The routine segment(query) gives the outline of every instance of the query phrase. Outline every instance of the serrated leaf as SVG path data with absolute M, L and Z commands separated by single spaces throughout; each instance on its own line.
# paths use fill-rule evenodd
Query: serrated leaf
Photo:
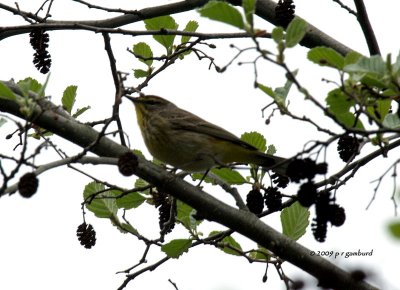
M 83 194 L 84 199 L 91 202 L 85 204 L 87 209 L 93 212 L 97 217 L 102 218 L 110 218 L 116 215 L 118 209 L 116 203 L 114 196 L 111 191 L 104 191 L 105 188 L 104 185 L 96 182 L 91 182 L 85 186 Z M 94 193 L 96 197 L 90 201 L 90 199 Z M 99 192 L 102 192 L 99 194 L 95 194 Z
M 77 118 L 78 117 L 88 110 L 92 108 L 90 106 L 86 106 L 81 108 L 80 108 L 76 110 L 76 111 L 72 116 L 73 118 Z
M 128 232 L 134 234 L 139 234 L 139 232 L 131 225 L 127 223 L 121 223 L 120 226 L 121 230 L 125 231 L 123 232 Z
M 31 91 L 36 93 L 40 93 L 41 90 L 43 86 L 37 80 L 30 77 L 28 77 L 22 80 L 18 81 L 18 85 L 22 85 L 24 83 L 27 87 L 27 89 Z
M 243 250 L 242 249 L 239 243 L 231 236 L 227 236 L 220 241 L 221 246 L 217 248 L 221 249 L 224 252 L 228 254 L 239 256 L 242 255 L 239 253 Z M 213 236 L 220 233 L 220 231 L 212 231 L 209 235 L 209 237 Z M 235 251 L 236 248 L 239 251 Z
M 344 59 L 344 66 L 347 65 L 356 63 L 362 56 L 360 53 L 353 51 L 349 51 L 351 52 L 347 53 Z
M 307 55 L 308 59 L 313 62 L 322 66 L 327 66 L 339 69 L 343 69 L 345 62 L 345 58 L 340 54 L 333 49 L 328 47 L 317 47 L 310 49 Z M 346 61 L 350 61 L 350 55 L 348 60 Z
M 289 207 L 282 210 L 280 217 L 281 221 L 282 229 L 283 234 L 296 241 L 302 236 L 304 235 L 309 224 L 309 219 L 310 213 L 308 209 L 302 206 L 297 202 L 296 202 Z
M 247 24 L 251 27 L 253 27 L 253 17 L 255 12 L 256 4 L 257 0 L 243 0 L 242 2 L 242 6 L 244 10 L 245 17 Z
M 123 208 L 127 210 L 139 207 L 146 199 L 146 198 L 137 192 L 132 192 L 127 194 L 120 198 L 116 198 L 116 203 L 118 208 Z M 118 196 L 122 194 L 122 192 L 118 190 L 113 190 L 114 196 Z
M 278 44 L 283 40 L 284 36 L 284 29 L 282 27 L 278 26 L 279 27 L 275 27 L 272 31 L 272 33 L 271 35 L 273 40 Z
M 384 61 L 381 56 L 375 55 L 369 58 L 365 57 L 361 57 L 357 62 L 353 64 L 347 65 L 344 68 L 345 71 L 351 73 L 371 73 L 379 76 L 383 76 L 386 70 L 386 65 Z
M 215 168 L 211 170 L 211 174 L 212 173 L 220 178 L 226 182 L 232 185 L 240 185 L 246 183 L 246 179 L 237 171 L 233 170 L 229 168 Z
M 73 85 L 72 85 L 70 86 L 69 86 L 64 90 L 62 100 L 62 104 L 64 108 L 67 112 L 71 114 L 72 109 L 74 105 L 76 98 L 77 86 Z
M 272 255 L 272 253 L 270 252 L 265 248 L 259 245 L 257 250 L 255 251 L 250 252 L 250 256 L 252 259 L 268 261 Z
M 6 123 L 7 121 L 5 118 L 1 117 L 0 118 L 0 127 Z
M 388 114 L 391 107 L 391 100 L 385 99 L 383 100 L 376 100 L 373 106 L 368 106 L 367 109 L 368 113 L 375 118 L 378 122 L 383 121 L 387 114 Z
M 166 256 L 173 258 L 177 258 L 183 254 L 183 253 L 188 251 L 188 250 L 192 244 L 192 240 L 190 239 L 175 239 L 164 245 L 161 248 L 162 251 L 168 255 Z
M 150 47 L 147 43 L 143 42 L 139 42 L 133 46 L 133 51 L 138 57 L 139 61 L 143 62 L 144 63 L 148 66 L 151 66 L 153 62 L 152 56 L 153 58 L 153 53 Z
M 267 150 L 266 153 L 270 155 L 274 155 L 276 152 L 277 151 L 274 145 L 270 144 L 272 145 L 269 145 Z
M 237 9 L 225 2 L 215 1 L 209 1 L 206 5 L 199 9 L 198 10 L 201 16 L 217 21 L 225 23 L 236 27 L 240 29 L 244 29 L 244 24 L 243 19 L 241 13 Z
M 341 89 L 335 89 L 331 91 L 330 91 L 327 96 L 326 101 L 327 106 L 330 111 L 336 114 L 339 113 L 349 112 L 350 108 L 356 103 L 351 98 L 343 93 Z
M 186 25 L 186 26 L 183 31 L 188 32 L 195 32 L 199 26 L 198 22 L 193 20 L 190 20 Z M 181 43 L 185 43 L 189 41 L 191 38 L 191 36 L 185 36 L 185 35 L 181 37 Z
M 193 218 L 193 214 L 196 212 L 193 208 L 177 199 L 177 214 L 176 218 L 184 227 L 190 231 L 192 231 L 197 228 L 198 225 L 202 222 L 201 220 L 197 220 Z
M 398 115 L 396 114 L 387 114 L 384 119 L 382 123 L 385 127 L 393 129 L 398 128 L 400 127 L 400 119 Z
M 297 17 L 295 17 L 289 24 L 286 30 L 286 47 L 290 48 L 293 47 L 299 43 L 304 37 L 306 33 L 308 28 L 308 24 L 303 20 Z
M 162 16 L 154 18 L 144 20 L 145 26 L 147 30 L 162 30 L 164 29 L 175 30 L 178 28 L 178 24 L 175 22 L 174 18 L 168 15 L 164 15 L 166 16 Z M 168 53 L 170 53 L 175 37 L 175 35 L 154 35 L 153 38 L 158 42 L 165 47 Z
M 140 69 L 134 69 L 134 77 L 137 78 L 143 78 L 148 76 L 149 75 L 149 71 L 147 71 Z
M 9 87 L 4 84 L 4 83 L 0 81 L 0 98 L 8 100 L 14 101 L 16 100 L 16 96 Z
M 267 143 L 265 138 L 262 134 L 252 131 L 254 132 L 247 132 L 241 135 L 240 139 L 252 145 L 262 152 L 265 152 L 267 148 L 266 147 L 266 143 Z
M 400 222 L 396 221 L 397 222 L 392 222 L 388 225 L 388 229 L 390 233 L 394 238 L 399 239 L 400 239 Z

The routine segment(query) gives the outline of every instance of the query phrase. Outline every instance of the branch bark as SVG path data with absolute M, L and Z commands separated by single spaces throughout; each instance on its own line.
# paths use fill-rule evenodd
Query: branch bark
M 285 236 L 263 222 L 252 213 L 234 208 L 224 203 L 198 188 L 186 182 L 177 176 L 170 173 L 138 156 L 138 165 L 135 170 L 135 174 L 198 210 L 208 219 L 219 223 L 245 236 L 268 249 L 283 259 L 302 269 L 318 279 L 321 285 L 337 289 L 368 290 L 377 290 L 377 288 L 363 281 L 355 281 L 350 274 L 320 256 L 311 255 L 310 250 Z M 36 105 L 31 119 L 35 124 L 52 132 L 77 145 L 102 157 L 117 157 L 130 150 L 103 136 L 99 140 L 99 133 L 92 128 L 78 122 L 61 111 L 58 107 L 43 98 L 40 105 Z M 24 118 L 16 102 L 0 99 L 0 111 Z M 11 84 L 7 83 L 14 92 L 18 93 L 18 89 Z

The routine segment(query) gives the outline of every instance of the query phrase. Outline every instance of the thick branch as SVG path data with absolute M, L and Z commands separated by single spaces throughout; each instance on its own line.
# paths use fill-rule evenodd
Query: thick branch
M 219 223 L 234 230 L 270 250 L 283 259 L 302 269 L 315 277 L 325 286 L 337 289 L 368 290 L 378 289 L 363 281 L 355 281 L 350 274 L 341 269 L 322 257 L 310 255 L 310 250 L 283 235 L 264 223 L 252 213 L 231 207 L 191 184 L 138 156 L 138 164 L 135 174 L 157 187 L 186 203 L 199 211 L 208 219 Z M 82 147 L 86 147 L 91 145 L 98 140 L 98 132 L 91 128 L 61 114 L 54 110 L 42 110 L 40 106 L 36 106 L 34 110 L 33 119 L 36 124 Z M 117 157 L 129 149 L 124 147 L 103 136 L 96 145 L 90 147 L 90 151 L 100 156 Z M 14 115 L 23 118 L 16 103 L 8 100 L 0 99 L 0 110 Z M 42 99 L 42 106 L 49 102 Z M 57 107 L 49 103 L 46 107 Z
M 180 2 L 142 9 L 129 14 L 101 20 L 79 21 L 57 21 L 47 20 L 46 24 L 50 24 L 46 28 L 46 30 L 60 30 L 85 29 L 84 26 L 95 28 L 118 28 L 122 26 L 155 17 L 189 11 L 201 6 L 208 2 L 207 0 L 188 0 Z M 332 48 L 344 55 L 352 50 L 309 23 L 309 29 L 307 34 L 301 44 L 307 47 L 312 47 L 324 45 Z M 256 14 L 260 17 L 273 24 L 277 25 L 275 17 L 275 12 L 276 3 L 271 0 L 258 0 L 257 5 Z M 35 27 L 26 25 L 12 29 L 5 27 L 0 27 L 0 40 L 12 36 L 31 32 L 30 31 Z M 29 15 L 29 13 L 19 11 L 16 9 L 0 3 L 0 8 L 7 10 L 15 14 Z M 229 0 L 234 5 L 241 5 L 241 0 Z

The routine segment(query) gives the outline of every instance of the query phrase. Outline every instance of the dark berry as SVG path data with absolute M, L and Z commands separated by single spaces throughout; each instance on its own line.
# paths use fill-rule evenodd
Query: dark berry
M 264 197 L 265 203 L 265 204 L 270 211 L 276 211 L 281 210 L 282 206 L 282 196 L 280 192 L 277 188 L 273 187 L 268 187 L 265 191 Z
M 260 214 L 262 211 L 264 206 L 264 202 L 263 197 L 260 191 L 256 189 L 252 189 L 247 195 L 246 202 L 246 204 L 250 211 L 251 212 L 255 214 Z
M 136 155 L 129 151 L 121 155 L 118 160 L 118 168 L 121 174 L 125 176 L 130 176 L 134 174 L 136 170 L 138 164 L 138 160 Z
M 310 181 L 309 182 L 302 184 L 299 189 L 297 194 L 297 198 L 300 204 L 305 207 L 309 207 L 314 204 L 317 200 L 318 194 L 317 188 L 314 183 L 315 182 Z
M 325 162 L 320 163 L 316 164 L 316 168 L 315 169 L 317 174 L 319 174 L 323 175 L 327 174 L 328 168 L 328 164 Z
M 338 150 L 340 158 L 345 162 L 349 162 L 350 161 L 358 154 L 359 154 L 358 149 L 359 151 L 360 142 L 358 138 L 348 135 L 344 135 L 339 138 L 337 150 Z
M 276 7 L 275 8 L 275 17 L 278 25 L 285 27 L 290 23 L 293 19 L 295 15 L 295 6 L 293 2 L 293 0 L 279 0 Z
M 159 211 L 159 224 L 160 228 L 164 234 L 166 234 L 170 233 L 173 229 L 175 225 L 175 215 L 171 216 L 171 212 L 176 214 L 176 208 L 171 208 L 177 205 L 175 204 L 177 203 L 172 203 L 170 199 L 168 198 L 162 203 L 158 209 Z
M 85 222 L 78 226 L 77 231 L 77 235 L 78 239 L 83 246 L 88 249 L 92 248 L 95 245 L 96 241 L 96 233 L 91 224 L 86 224 Z
M 318 219 L 319 218 L 314 218 L 312 223 L 311 226 L 312 231 L 315 239 L 319 242 L 324 242 L 326 238 L 327 230 L 327 223 Z
M 35 173 L 25 173 L 19 180 L 18 185 L 18 189 L 22 197 L 28 198 L 32 197 L 36 192 L 38 187 L 39 182 L 37 178 Z

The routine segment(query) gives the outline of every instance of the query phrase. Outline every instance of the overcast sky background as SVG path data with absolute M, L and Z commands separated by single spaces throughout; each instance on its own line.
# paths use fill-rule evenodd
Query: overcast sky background
M 123 274 L 114 274 L 137 263 L 145 248 L 136 238 L 119 233 L 108 221 L 97 219 L 89 212 L 85 219 L 93 225 L 97 233 L 97 244 L 92 250 L 86 250 L 77 242 L 76 229 L 82 221 L 80 205 L 82 201 L 82 189 L 91 180 L 67 168 L 60 168 L 41 175 L 38 193 L 31 199 L 23 199 L 18 194 L 0 199 L 0 289 L 116 289 L 124 279 Z M 307 126 L 278 116 L 266 127 L 260 109 L 271 101 L 266 96 L 252 87 L 254 76 L 252 67 L 232 65 L 223 75 L 208 69 L 208 60 L 199 61 L 192 55 L 173 66 L 150 82 L 144 92 L 159 95 L 239 135 L 247 131 L 259 131 L 277 148 L 279 156 L 290 156 L 302 150 L 304 144 L 310 139 L 327 138 Z M 399 289 L 398 268 L 393 266 L 400 258 L 399 243 L 387 235 L 386 224 L 395 217 L 391 199 L 393 179 L 385 179 L 371 207 L 366 210 L 376 184 L 370 183 L 384 172 L 391 161 L 381 159 L 372 162 L 337 192 L 338 203 L 346 209 L 347 221 L 341 228 L 329 228 L 327 241 L 321 244 L 315 241 L 310 230 L 299 241 L 313 251 L 373 251 L 372 257 L 355 257 L 336 259 L 335 263 L 346 269 L 364 269 L 373 282 L 384 289 Z M 93 108 L 83 115 L 81 121 L 97 120 L 110 116 L 114 95 L 114 87 L 101 35 L 88 32 L 50 31 L 50 51 L 52 58 L 51 78 L 46 93 L 51 96 L 54 103 L 59 104 L 64 88 L 73 84 L 78 86 L 77 108 L 89 105 Z M 128 285 L 127 289 L 174 289 L 167 279 L 176 283 L 180 290 L 206 290 L 283 289 L 275 270 L 270 266 L 267 285 L 261 282 L 266 265 L 248 263 L 242 258 L 227 255 L 212 247 L 205 246 L 193 249 L 178 260 L 172 260 L 152 272 L 143 274 Z M 368 54 L 362 33 L 354 18 L 331 1 L 296 1 L 297 14 L 333 37 L 361 53 Z M 43 83 L 46 78 L 34 69 L 28 35 L 21 35 L 0 41 L 0 80 L 21 79 L 30 76 Z M 365 2 L 383 54 L 392 53 L 396 57 L 400 47 L 400 40 L 397 34 L 399 2 L 394 0 L 378 1 L 369 0 Z M 305 61 L 307 49 L 297 48 L 288 53 L 287 61 L 292 69 L 300 68 L 298 79 L 321 101 L 332 86 L 320 81 L 322 77 L 333 78 L 337 76 L 328 69 L 318 67 Z M 138 41 L 148 41 L 157 53 L 163 53 L 163 48 L 149 37 L 123 37 L 111 35 L 112 44 L 119 71 L 129 72 L 134 68 L 144 68 L 125 49 Z M 100 19 L 111 15 L 66 0 L 56 0 L 53 5 L 52 14 L 54 20 Z M 147 204 L 129 216 L 132 223 L 145 235 L 155 238 L 158 233 L 158 212 Z M 121 107 L 121 116 L 126 131 L 130 137 L 131 147 L 146 151 L 137 128 L 132 104 L 124 101 Z M 199 31 L 237 31 L 230 27 L 199 18 L 195 12 L 173 15 L 182 29 L 188 20 L 195 19 L 200 23 Z M 259 72 L 259 82 L 274 87 L 281 86 L 285 80 L 283 71 L 271 64 L 264 63 Z M 131 186 L 134 178 L 122 178 L 115 167 L 87 167 L 96 176 L 120 185 Z M 217 45 L 217 50 L 204 49 L 223 67 L 237 51 L 228 47 L 232 41 L 208 41 Z M 291 95 L 291 106 L 296 112 L 318 117 L 320 113 L 304 103 L 301 95 L 294 90 Z M 168 1 L 112 1 L 114 7 L 137 9 Z M 0 26 L 24 24 L 23 20 L 0 9 Z M 335 146 L 329 146 L 328 157 L 331 174 L 343 165 L 335 151 Z M 22 10 L 35 12 L 42 1 L 18 1 Z M 15 137 L 10 140 L 1 139 L 0 152 L 10 152 L 19 140 Z M 70 155 L 80 152 L 79 148 L 55 137 L 55 141 Z M 49 148 L 37 160 L 37 164 L 44 164 L 57 158 Z M 284 268 L 291 278 L 304 277 L 301 271 L 285 263 Z M 280 231 L 279 215 L 275 214 L 264 220 Z M 213 188 L 207 191 L 232 204 L 227 194 Z M 10 122 L 0 128 L 1 137 L 15 130 Z M 204 225 L 200 229 L 206 234 L 211 230 L 223 228 L 215 224 Z M 255 245 L 236 234 L 236 239 L 247 249 Z M 186 232 L 178 227 L 170 237 L 187 237 Z M 149 264 L 156 262 L 159 255 L 155 251 L 148 256 Z M 257 20 L 257 27 L 270 31 L 272 26 Z M 267 49 L 274 50 L 273 41 L 262 41 Z M 389 153 L 391 160 L 398 158 L 399 149 Z M 143 25 L 139 23 L 124 28 L 142 29 Z M 243 49 L 250 41 L 235 41 Z M 96 1 L 97 5 L 112 5 L 107 1 Z M 252 60 L 251 55 L 244 55 L 241 61 Z M 4 4 L 13 5 L 14 1 L 2 0 Z M 351 6 L 353 1 L 342 1 Z M 130 78 L 130 85 L 136 81 Z

